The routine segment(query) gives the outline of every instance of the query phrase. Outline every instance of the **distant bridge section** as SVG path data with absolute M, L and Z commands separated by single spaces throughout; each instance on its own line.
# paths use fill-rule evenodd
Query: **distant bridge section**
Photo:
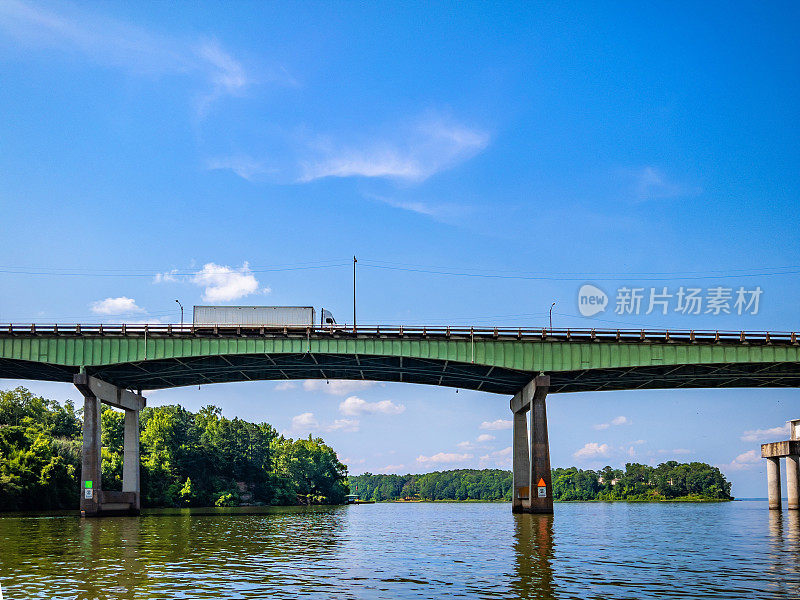
M 796 332 L 747 332 L 431 327 L 290 327 L 159 325 L 34 325 L 0 325 L 0 378 L 31 379 L 70 382 L 81 371 L 125 389 L 146 390 L 236 381 L 310 379 L 361 379 L 445 386 L 514 395 L 536 375 L 550 375 L 549 393 L 631 389 L 748 387 L 800 387 L 800 346 Z

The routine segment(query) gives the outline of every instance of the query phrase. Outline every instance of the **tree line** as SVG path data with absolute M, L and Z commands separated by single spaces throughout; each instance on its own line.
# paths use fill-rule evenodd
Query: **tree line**
M 219 408 L 210 406 L 193 413 L 178 406 L 144 408 L 140 413 L 140 439 L 142 504 L 146 507 L 232 506 L 242 503 L 276 505 L 342 503 L 347 493 L 346 469 L 332 448 L 319 438 L 293 439 L 282 436 L 270 425 L 223 417 Z M 0 392 L 0 510 L 77 509 L 81 459 L 82 433 L 81 411 L 68 401 L 63 405 L 35 395 L 24 387 Z M 121 490 L 122 476 L 124 414 L 104 405 L 102 413 L 102 487 L 107 490 Z
M 142 504 L 146 507 L 236 506 L 242 503 L 274 505 L 342 503 L 349 490 L 366 500 L 384 501 L 406 499 L 464 501 L 511 501 L 512 474 L 508 471 L 496 469 L 462 469 L 420 474 L 394 475 L 365 474 L 350 477 L 332 448 L 319 438 L 293 439 L 280 435 L 270 424 L 223 418 L 220 409 L 209 405 L 194 413 L 176 405 L 142 409 L 140 416 L 140 437 Z M 62 405 L 20 388 L 0 392 L 0 510 L 77 509 L 82 445 L 81 412 L 69 401 Z M 575 467 L 552 469 L 554 500 L 608 500 L 731 499 L 731 485 L 717 468 L 704 463 L 668 461 L 655 467 L 631 462 L 622 469 L 581 470 Z M 107 490 L 121 490 L 122 478 L 124 413 L 104 406 L 102 413 L 102 487 Z
M 575 467 L 552 469 L 553 498 L 557 501 L 596 500 L 664 500 L 685 499 L 708 500 L 731 500 L 731 485 L 717 468 L 701 462 L 683 463 L 669 461 L 654 467 L 636 463 L 627 463 L 624 469 L 614 469 L 608 466 L 598 471 L 579 469 Z M 478 470 L 464 469 L 429 473 L 421 475 L 385 475 L 368 473 L 349 477 L 350 490 L 364 500 L 385 501 L 409 499 L 452 501 L 478 500 L 483 501 L 510 501 L 512 496 L 512 475 L 510 471 L 491 469 Z

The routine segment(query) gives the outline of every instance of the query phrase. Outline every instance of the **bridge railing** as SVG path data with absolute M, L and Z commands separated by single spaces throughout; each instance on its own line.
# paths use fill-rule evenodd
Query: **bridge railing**
M 533 339 L 556 342 L 561 341 L 676 342 L 716 343 L 763 343 L 798 344 L 800 337 L 796 332 L 777 331 L 679 330 L 556 328 L 474 327 L 458 326 L 400 326 L 360 325 L 356 327 L 345 325 L 324 326 L 292 325 L 271 326 L 267 325 L 161 324 L 36 324 L 0 324 L 0 335 L 24 336 L 41 335 L 76 336 L 170 336 L 253 336 L 266 335 L 351 337 L 356 336 L 397 337 L 413 336 L 417 337 L 500 338 Z

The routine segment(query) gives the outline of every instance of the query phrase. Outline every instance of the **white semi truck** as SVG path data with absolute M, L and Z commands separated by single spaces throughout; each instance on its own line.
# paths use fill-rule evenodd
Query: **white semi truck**
M 193 322 L 195 326 L 210 325 L 274 326 L 315 326 L 316 320 L 316 313 L 314 307 L 292 306 L 193 306 Z M 331 327 L 336 324 L 331 312 L 323 308 L 320 311 L 320 326 L 325 327 Z

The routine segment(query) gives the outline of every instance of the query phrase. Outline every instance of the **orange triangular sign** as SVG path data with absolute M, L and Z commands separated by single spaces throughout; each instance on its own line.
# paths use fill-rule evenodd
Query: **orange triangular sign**
M 540 478 L 538 482 L 537 486 L 541 487 L 545 487 L 546 485 L 546 484 L 543 478 Z

